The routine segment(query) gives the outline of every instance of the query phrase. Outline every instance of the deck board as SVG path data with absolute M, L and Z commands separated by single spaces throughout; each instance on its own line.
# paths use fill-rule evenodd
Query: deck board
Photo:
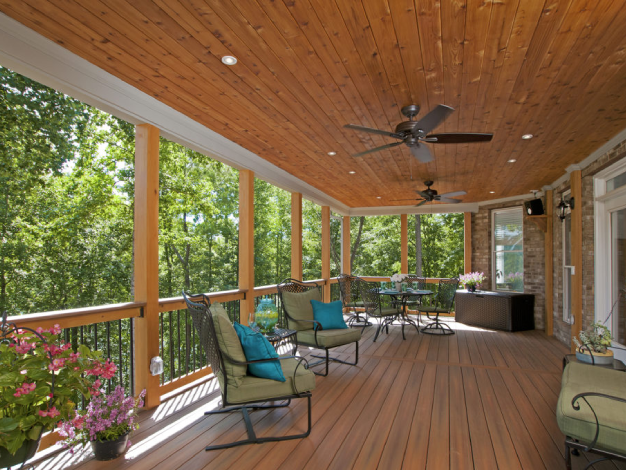
M 446 337 L 418 334 L 413 327 L 406 328 L 406 340 L 402 339 L 401 328 L 395 325 L 373 342 L 375 326 L 364 329 L 358 367 L 332 363 L 329 376 L 316 378 L 317 387 L 313 394 L 313 428 L 310 436 L 305 439 L 205 452 L 205 445 L 243 438 L 246 430 L 239 414 L 204 416 L 204 411 L 218 408 L 221 398 L 215 379 L 211 378 L 170 398 L 155 409 L 140 413 L 141 428 L 132 438 L 133 444 L 126 456 L 111 462 L 94 462 L 89 451 L 79 451 L 72 457 L 65 450 L 35 464 L 37 470 L 183 469 L 187 470 L 218 469 L 387 469 L 550 469 L 563 467 L 563 437 L 557 426 L 555 411 L 560 385 L 562 358 L 569 351 L 564 345 L 538 331 L 510 333 L 471 328 L 447 319 L 458 334 Z M 258 435 L 284 435 L 303 431 L 306 427 L 306 400 L 295 400 L 287 408 L 257 411 L 251 414 Z M 342 359 L 354 360 L 354 346 L 336 349 L 335 354 Z M 582 469 L 590 458 L 584 456 L 573 459 L 575 469 Z M 309 356 L 312 350 L 300 347 L 300 355 Z M 612 464 L 603 464 L 598 468 L 619 468 Z

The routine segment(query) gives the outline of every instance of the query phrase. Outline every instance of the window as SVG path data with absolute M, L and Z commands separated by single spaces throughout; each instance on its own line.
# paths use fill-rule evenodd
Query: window
M 493 211 L 492 216 L 493 249 L 492 266 L 494 274 L 492 283 L 495 290 L 501 290 L 523 292 L 523 222 L 522 207 Z

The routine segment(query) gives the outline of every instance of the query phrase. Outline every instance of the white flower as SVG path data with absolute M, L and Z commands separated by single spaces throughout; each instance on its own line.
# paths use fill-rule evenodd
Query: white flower
M 407 276 L 408 278 L 408 274 L 404 274 L 396 273 L 392 275 L 390 279 L 393 282 L 402 282 Z

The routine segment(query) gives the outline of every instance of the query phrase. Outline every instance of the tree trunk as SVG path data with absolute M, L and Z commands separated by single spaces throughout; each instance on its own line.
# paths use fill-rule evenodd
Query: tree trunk
M 422 251 L 421 228 L 421 214 L 415 214 L 415 237 L 416 259 L 416 273 L 418 276 L 422 276 Z
M 350 260 L 350 271 L 352 274 L 353 270 L 353 263 L 357 253 L 361 240 L 362 231 L 364 223 L 365 218 L 366 217 L 362 216 L 360 217 L 358 233 L 354 244 L 351 251 Z

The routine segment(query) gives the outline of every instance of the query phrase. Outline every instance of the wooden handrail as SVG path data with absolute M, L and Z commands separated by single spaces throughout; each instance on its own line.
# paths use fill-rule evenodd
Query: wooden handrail
M 124 303 L 90 307 L 47 312 L 8 317 L 8 322 L 13 323 L 20 327 L 24 327 L 37 328 L 37 327 L 48 328 L 58 324 L 63 328 L 69 328 L 116 320 L 141 316 L 145 302 L 129 302 Z
M 239 300 L 243 300 L 248 289 L 238 289 L 226 291 L 203 293 L 210 298 L 212 302 L 226 302 Z M 159 299 L 159 312 L 161 313 L 179 310 L 184 310 L 187 308 L 183 298 L 179 297 Z

